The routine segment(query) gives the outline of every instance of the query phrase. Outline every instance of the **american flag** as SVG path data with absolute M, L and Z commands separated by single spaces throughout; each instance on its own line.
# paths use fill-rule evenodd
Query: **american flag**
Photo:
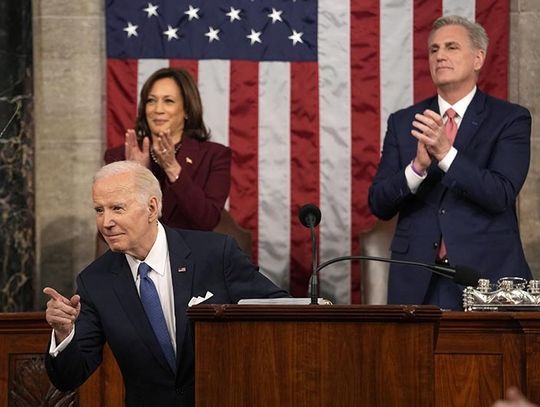
M 184 67 L 197 79 L 203 101 L 205 121 L 211 130 L 213 140 L 229 146 L 233 149 L 232 187 L 228 203 L 229 210 L 238 223 L 252 232 L 254 258 L 266 275 L 296 296 L 306 296 L 311 258 L 309 232 L 297 220 L 299 208 L 308 201 L 320 206 L 323 216 L 318 230 L 320 262 L 338 256 L 361 253 L 360 236 L 376 223 L 367 206 L 367 191 L 378 162 L 388 114 L 434 94 L 427 65 L 427 37 L 433 20 L 444 14 L 458 14 L 480 22 L 488 32 L 491 42 L 479 87 L 483 90 L 501 98 L 507 97 L 509 5 L 507 0 L 151 0 L 106 0 L 107 58 L 107 146 L 122 144 L 125 128 L 133 128 L 139 90 L 150 73 L 164 66 Z M 321 272 L 321 295 L 338 303 L 357 303 L 361 301 L 361 270 L 358 264 L 339 263 Z

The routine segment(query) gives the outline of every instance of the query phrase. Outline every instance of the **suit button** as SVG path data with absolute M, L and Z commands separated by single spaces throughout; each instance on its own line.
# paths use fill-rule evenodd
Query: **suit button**
M 183 395 L 184 393 L 184 392 L 183 388 L 177 388 L 175 389 L 177 394 L 179 395 Z
M 441 210 L 440 208 L 440 214 L 444 215 L 446 213 L 446 209 L 442 208 Z
M 438 242 L 434 242 L 433 245 L 434 248 L 438 248 L 439 247 L 439 243 Z

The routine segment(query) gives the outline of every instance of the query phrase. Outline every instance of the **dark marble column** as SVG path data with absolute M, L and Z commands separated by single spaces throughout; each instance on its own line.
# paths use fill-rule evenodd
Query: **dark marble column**
M 31 0 L 6 1 L 0 0 L 0 312 L 17 311 L 26 311 L 32 309 L 33 292 L 32 283 L 35 270 L 34 193 L 33 173 L 34 161 L 32 119 L 32 13 Z

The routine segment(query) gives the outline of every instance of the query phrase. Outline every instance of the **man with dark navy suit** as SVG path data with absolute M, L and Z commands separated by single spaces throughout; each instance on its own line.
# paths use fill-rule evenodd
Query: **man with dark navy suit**
M 71 390 L 80 386 L 101 363 L 103 345 L 108 342 L 122 373 L 125 385 L 127 406 L 194 406 L 194 351 L 193 333 L 186 315 L 188 304 L 205 303 L 235 303 L 244 298 L 284 297 L 288 295 L 260 273 L 239 248 L 231 237 L 211 232 L 192 231 L 167 228 L 159 222 L 162 197 L 158 181 L 148 169 L 134 162 L 122 161 L 107 165 L 95 174 L 93 186 L 93 197 L 97 226 L 111 249 L 81 272 L 77 278 L 77 294 L 68 299 L 48 286 L 43 292 L 51 297 L 47 304 L 46 319 L 53 329 L 46 365 L 51 382 L 61 390 Z
M 526 108 L 487 95 L 477 88 L 477 79 L 485 60 L 488 43 L 487 35 L 482 26 L 457 16 L 445 16 L 435 21 L 428 40 L 429 64 L 432 78 L 437 90 L 436 96 L 390 115 L 380 163 L 369 192 L 369 204 L 373 214 L 382 219 L 390 219 L 399 213 L 396 230 L 391 245 L 393 259 L 469 266 L 476 269 L 494 284 L 503 275 L 531 279 L 530 270 L 525 259 L 519 234 L 516 210 L 516 199 L 528 172 L 530 157 L 531 116 Z M 462 310 L 462 288 L 449 280 L 409 266 L 391 265 L 388 292 L 388 303 L 435 304 L 445 309 Z

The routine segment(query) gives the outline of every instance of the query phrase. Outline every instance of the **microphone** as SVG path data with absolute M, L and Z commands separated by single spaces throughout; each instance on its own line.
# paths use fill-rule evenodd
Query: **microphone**
M 305 205 L 300 208 L 299 215 L 299 220 L 305 227 L 312 228 L 316 227 L 320 223 L 322 215 L 320 209 L 315 205 L 310 203 Z
M 309 280 L 311 304 L 318 304 L 318 283 L 317 248 L 315 233 L 315 227 L 320 223 L 321 217 L 321 211 L 315 204 L 306 204 L 299 209 L 299 219 L 303 226 L 310 228 L 312 259 L 312 273 Z
M 317 257 L 316 253 L 317 247 L 315 237 L 314 228 L 320 223 L 321 217 L 321 213 L 319 208 L 313 204 L 306 204 L 300 210 L 299 214 L 300 222 L 306 227 L 310 227 L 312 246 L 312 273 L 310 279 L 310 292 L 311 304 L 318 304 L 318 275 L 319 271 L 328 266 L 337 262 L 343 261 L 364 260 L 407 265 L 419 267 L 427 269 L 434 273 L 444 277 L 452 279 L 456 284 L 467 286 L 476 286 L 481 277 L 478 271 L 468 266 L 458 265 L 454 266 L 446 265 L 434 265 L 411 261 L 399 260 L 370 256 L 344 256 L 331 259 L 321 264 L 317 265 Z

